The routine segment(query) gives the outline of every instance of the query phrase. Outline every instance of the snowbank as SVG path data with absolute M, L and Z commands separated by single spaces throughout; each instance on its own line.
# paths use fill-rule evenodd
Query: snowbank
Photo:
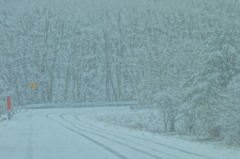
M 134 111 L 126 113 L 113 114 L 103 115 L 96 116 L 97 120 L 109 123 L 115 125 L 117 125 L 134 129 L 143 130 L 144 130 L 155 133 L 160 133 L 164 131 L 162 120 L 161 116 L 158 111 L 150 110 L 142 109 L 144 110 Z

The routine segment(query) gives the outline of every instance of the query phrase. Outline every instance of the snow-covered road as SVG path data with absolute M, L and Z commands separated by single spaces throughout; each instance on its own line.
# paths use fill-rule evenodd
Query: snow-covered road
M 220 159 L 224 158 L 229 159 L 237 159 L 240 155 L 239 151 L 215 149 L 211 146 L 185 141 L 175 138 L 173 139 L 169 137 L 132 130 L 115 126 L 107 125 L 98 121 L 93 117 L 97 114 L 101 114 L 125 112 L 129 111 L 128 107 L 109 108 L 92 108 L 54 109 L 31 110 L 16 114 L 11 121 L 7 121 L 0 123 L 0 159 L 216 159 Z

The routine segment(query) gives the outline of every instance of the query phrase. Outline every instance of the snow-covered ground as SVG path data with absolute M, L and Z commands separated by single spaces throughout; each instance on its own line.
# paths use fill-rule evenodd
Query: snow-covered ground
M 160 133 L 164 131 L 163 120 L 161 116 L 162 116 L 160 112 L 152 109 L 139 109 L 141 110 L 136 110 L 130 111 L 123 113 L 112 114 L 102 115 L 98 115 L 96 116 L 97 120 L 108 123 L 113 125 L 117 125 L 133 129 L 144 130 L 154 133 Z
M 21 112 L 14 116 L 12 120 L 8 121 L 4 121 L 0 123 L 0 158 L 5 159 L 80 159 L 155 159 L 236 159 L 240 158 L 240 151 L 223 148 L 216 148 L 212 145 L 208 145 L 186 141 L 180 139 L 153 134 L 143 131 L 130 129 L 109 124 L 98 121 L 95 116 L 118 113 L 127 113 L 130 111 L 128 107 L 99 107 L 97 108 L 73 108 L 69 109 L 65 108 L 53 109 L 46 109 L 30 110 L 26 112 Z

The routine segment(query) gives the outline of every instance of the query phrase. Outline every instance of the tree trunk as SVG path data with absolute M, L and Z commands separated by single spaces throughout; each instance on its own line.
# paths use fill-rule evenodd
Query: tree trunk
M 175 132 L 175 120 L 173 119 L 171 119 L 169 125 L 170 123 L 169 128 L 169 132 Z

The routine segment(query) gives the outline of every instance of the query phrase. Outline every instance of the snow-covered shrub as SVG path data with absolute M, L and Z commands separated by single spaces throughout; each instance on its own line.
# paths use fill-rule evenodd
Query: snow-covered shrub
M 109 115 L 97 116 L 97 120 L 109 123 L 113 125 L 117 125 L 134 129 L 144 130 L 149 131 L 155 133 L 159 133 L 164 131 L 163 125 L 162 122 L 162 118 L 157 110 L 149 110 L 143 109 L 145 110 L 134 111 L 130 113 L 122 114 L 113 114 Z
M 225 101 L 224 106 L 224 112 L 221 116 L 221 120 L 219 120 L 219 121 L 222 126 L 222 133 L 227 143 L 236 145 L 240 145 L 240 101 L 240 75 L 237 76 L 233 78 L 233 79 L 228 86 L 228 88 L 225 94 L 228 95 L 228 100 Z

